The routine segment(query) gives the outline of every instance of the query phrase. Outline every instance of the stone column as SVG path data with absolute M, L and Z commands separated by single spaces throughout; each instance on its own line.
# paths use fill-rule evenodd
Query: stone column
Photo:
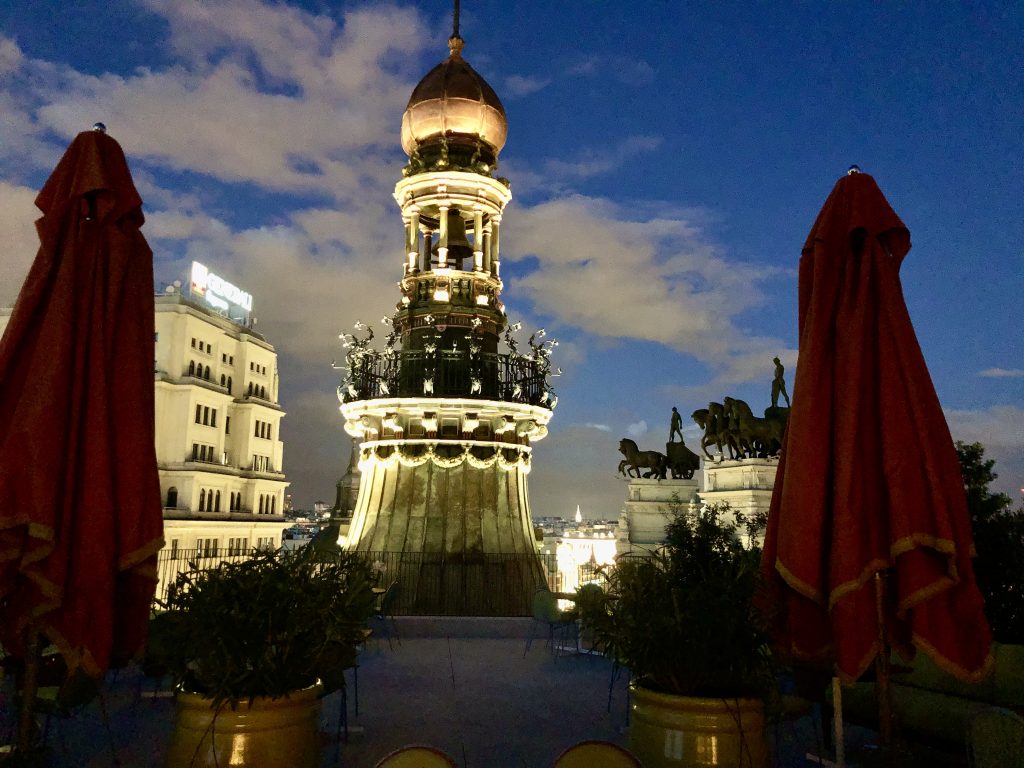
M 448 267 L 447 255 L 448 249 L 448 216 L 449 206 L 441 206 L 439 209 L 439 235 L 438 256 L 439 266 Z
M 414 209 L 410 214 L 407 226 L 407 243 L 408 271 L 415 272 L 417 268 L 419 224 L 419 211 Z
M 483 271 L 484 267 L 483 254 L 483 211 L 477 208 L 474 212 L 474 270 L 478 272 Z
M 499 246 L 500 224 L 501 216 L 493 216 L 491 227 L 491 267 L 492 274 L 496 277 L 500 277 L 500 253 Z

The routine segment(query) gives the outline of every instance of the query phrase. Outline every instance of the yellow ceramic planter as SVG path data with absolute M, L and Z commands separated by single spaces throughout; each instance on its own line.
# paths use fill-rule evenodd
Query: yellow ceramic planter
M 210 699 L 192 693 L 180 692 L 178 696 L 174 730 L 167 755 L 166 768 L 317 768 L 321 765 L 320 722 L 320 697 L 323 687 L 319 684 L 275 700 L 258 698 L 250 705 L 243 700 L 234 711 L 227 703 L 217 712 L 212 708 Z
M 704 768 L 714 766 L 729 768 L 767 768 L 769 761 L 763 702 L 756 699 L 711 699 L 677 696 L 650 691 L 634 683 L 630 684 L 631 696 L 631 711 L 629 747 L 646 768 Z

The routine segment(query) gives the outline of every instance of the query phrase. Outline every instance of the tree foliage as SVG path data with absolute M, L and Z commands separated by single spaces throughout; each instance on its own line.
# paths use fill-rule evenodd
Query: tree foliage
M 1004 494 L 991 492 L 990 485 L 997 477 L 993 469 L 995 461 L 984 457 L 984 446 L 978 443 L 957 442 L 956 447 L 960 461 L 977 554 L 974 563 L 974 570 L 979 587 L 985 600 L 985 609 L 995 640 L 1006 643 L 1024 643 L 1024 570 L 1020 567 L 1024 560 L 1024 512 L 1011 510 L 1011 498 Z
M 607 573 L 607 595 L 589 596 L 579 604 L 585 626 L 593 631 L 598 647 L 629 668 L 647 688 L 673 694 L 718 697 L 766 696 L 774 681 L 767 635 L 751 604 L 759 573 L 760 551 L 743 547 L 739 536 L 747 524 L 740 515 L 735 523 L 728 508 L 711 507 L 697 512 L 676 504 L 666 531 L 665 547 L 650 556 L 623 556 Z

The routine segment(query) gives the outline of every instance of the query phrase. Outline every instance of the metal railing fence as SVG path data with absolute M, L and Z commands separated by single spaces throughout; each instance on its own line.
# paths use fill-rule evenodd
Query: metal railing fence
M 530 616 L 533 591 L 545 586 L 559 592 L 561 583 L 554 554 L 465 554 L 456 556 L 438 553 L 360 552 L 378 575 L 378 583 L 385 588 L 396 580 L 399 586 L 397 597 L 390 610 L 396 615 L 502 616 Z M 170 586 L 180 573 L 210 570 L 225 562 L 239 562 L 249 559 L 256 550 L 239 551 L 224 547 L 219 549 L 164 550 L 159 553 L 157 567 L 159 581 L 155 596 L 155 602 L 165 600 Z

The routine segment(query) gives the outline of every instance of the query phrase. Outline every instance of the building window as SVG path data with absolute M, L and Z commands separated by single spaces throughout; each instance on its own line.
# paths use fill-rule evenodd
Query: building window
M 221 510 L 221 491 L 217 490 L 215 494 L 215 498 L 214 511 L 219 513 Z
M 211 370 L 209 366 L 206 366 L 204 376 L 205 380 L 210 380 L 211 374 Z
M 215 427 L 217 426 L 216 420 L 217 411 L 215 407 L 211 413 L 211 417 L 210 426 Z
M 166 507 L 172 509 L 177 508 L 177 501 L 178 493 L 177 488 L 172 486 L 168 489 L 167 493 L 166 502 Z
M 206 490 L 201 488 L 199 498 L 199 512 L 205 511 L 206 497 Z
M 195 374 L 195 362 L 193 361 L 189 361 L 188 375 L 190 376 L 194 376 Z
M 226 376 L 222 373 L 220 379 L 220 384 L 222 387 L 225 386 L 226 382 Z
M 177 560 L 179 557 L 179 539 L 171 539 L 169 547 L 171 560 Z
M 227 380 L 227 384 L 226 386 L 230 395 L 231 391 L 232 393 L 232 377 L 228 376 Z
M 225 435 L 230 434 L 230 416 L 226 416 L 225 419 Z
M 202 406 L 199 404 L 196 405 L 195 420 L 195 424 L 202 424 Z
M 259 514 L 264 514 L 264 504 L 265 498 L 262 493 L 259 497 Z
M 229 538 L 228 553 L 230 555 L 240 555 L 245 554 L 248 548 L 248 543 L 247 538 Z
M 276 514 L 276 495 L 271 497 L 270 512 L 272 514 Z
M 218 540 L 209 538 L 205 539 L 197 539 L 197 555 L 201 557 L 216 557 L 218 553 Z
M 197 342 L 196 338 L 193 337 L 191 340 L 191 344 L 192 348 L 195 348 L 197 346 Z

